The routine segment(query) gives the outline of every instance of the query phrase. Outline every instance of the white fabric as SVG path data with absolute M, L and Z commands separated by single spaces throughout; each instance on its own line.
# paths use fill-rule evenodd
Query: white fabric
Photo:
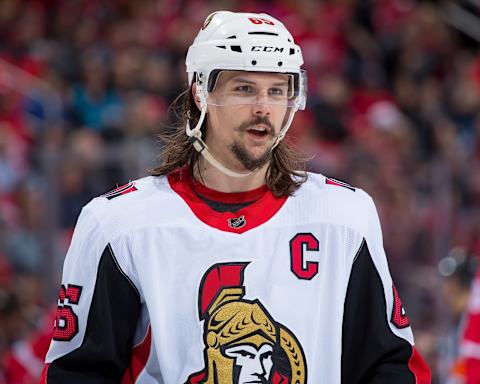
M 101 197 L 94 199 L 82 211 L 71 246 L 65 261 L 63 283 L 83 286 L 82 296 L 76 312 L 79 317 L 80 333 L 70 342 L 53 342 L 47 355 L 47 363 L 80 346 L 84 335 L 89 306 L 91 302 L 99 259 L 106 245 L 110 244 L 119 266 L 139 291 L 143 307 L 143 315 L 136 342 L 140 341 L 145 334 L 146 325 L 150 322 L 152 329 L 152 352 L 144 372 L 139 376 L 137 383 L 158 383 L 173 384 L 184 383 L 190 375 L 205 368 L 203 334 L 203 322 L 199 320 L 198 295 L 202 277 L 211 266 L 218 263 L 249 262 L 244 275 L 245 299 L 258 299 L 276 321 L 287 327 L 296 337 L 303 349 L 308 369 L 309 383 L 340 383 L 342 322 L 346 292 L 353 261 L 364 237 L 383 283 L 387 307 L 386 320 L 395 334 L 413 344 L 413 338 L 410 328 L 397 329 L 389 321 L 392 310 L 392 284 L 382 243 L 382 236 L 375 207 L 370 197 L 363 191 L 328 185 L 324 176 L 309 174 L 309 180 L 283 206 L 269 221 L 242 234 L 226 232 L 210 227 L 194 215 L 183 199 L 172 190 L 165 178 L 148 177 L 134 182 L 138 190 L 111 200 Z M 304 251 L 304 261 L 318 262 L 318 273 L 310 280 L 301 280 L 292 272 L 289 242 L 297 233 L 311 233 L 319 240 L 319 251 Z

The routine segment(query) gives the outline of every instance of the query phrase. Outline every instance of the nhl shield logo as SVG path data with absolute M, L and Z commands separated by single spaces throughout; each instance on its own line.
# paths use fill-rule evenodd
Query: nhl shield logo
M 233 228 L 234 229 L 239 229 L 245 226 L 246 224 L 246 220 L 244 215 L 241 216 L 237 218 L 231 218 L 227 219 L 227 220 L 229 227 Z

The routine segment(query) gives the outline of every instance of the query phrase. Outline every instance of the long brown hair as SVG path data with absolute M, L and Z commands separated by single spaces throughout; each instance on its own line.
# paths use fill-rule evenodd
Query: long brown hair
M 169 109 L 174 121 L 173 126 L 158 135 L 163 145 L 160 157 L 160 165 L 150 170 L 150 174 L 156 176 L 164 176 L 182 167 L 188 166 L 192 175 L 194 174 L 194 167 L 199 165 L 199 159 L 200 153 L 195 150 L 190 139 L 185 132 L 185 127 L 188 118 L 191 127 L 196 126 L 200 116 L 200 112 L 195 104 L 191 89 L 187 89 L 176 98 Z M 305 166 L 308 158 L 293 149 L 292 145 L 284 139 L 272 150 L 272 157 L 267 170 L 266 183 L 268 187 L 276 197 L 286 197 L 292 195 L 306 180 Z M 204 141 L 208 134 L 205 120 L 201 128 Z

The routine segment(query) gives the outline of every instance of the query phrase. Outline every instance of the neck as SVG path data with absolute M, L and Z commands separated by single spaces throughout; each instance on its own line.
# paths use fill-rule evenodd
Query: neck
M 268 164 L 246 176 L 240 178 L 228 176 L 213 166 L 200 156 L 198 167 L 194 166 L 194 178 L 209 188 L 221 192 L 231 193 L 234 192 L 243 192 L 252 190 L 260 187 L 266 184 L 266 173 L 268 168 Z

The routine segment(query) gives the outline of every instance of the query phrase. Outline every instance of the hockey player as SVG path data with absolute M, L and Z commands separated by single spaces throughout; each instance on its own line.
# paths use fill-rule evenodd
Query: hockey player
M 150 175 L 92 200 L 82 211 L 65 262 L 53 339 L 48 353 L 42 379 L 44 383 L 204 383 L 219 384 L 272 383 L 281 384 L 430 383 L 429 369 L 415 349 L 408 319 L 388 271 L 376 209 L 370 197 L 361 190 L 317 174 L 304 174 L 296 154 L 282 141 L 296 112 L 305 108 L 306 81 L 301 50 L 281 22 L 266 14 L 218 12 L 209 15 L 186 56 L 189 90 L 183 95 L 182 128 L 167 138 L 160 166 Z

